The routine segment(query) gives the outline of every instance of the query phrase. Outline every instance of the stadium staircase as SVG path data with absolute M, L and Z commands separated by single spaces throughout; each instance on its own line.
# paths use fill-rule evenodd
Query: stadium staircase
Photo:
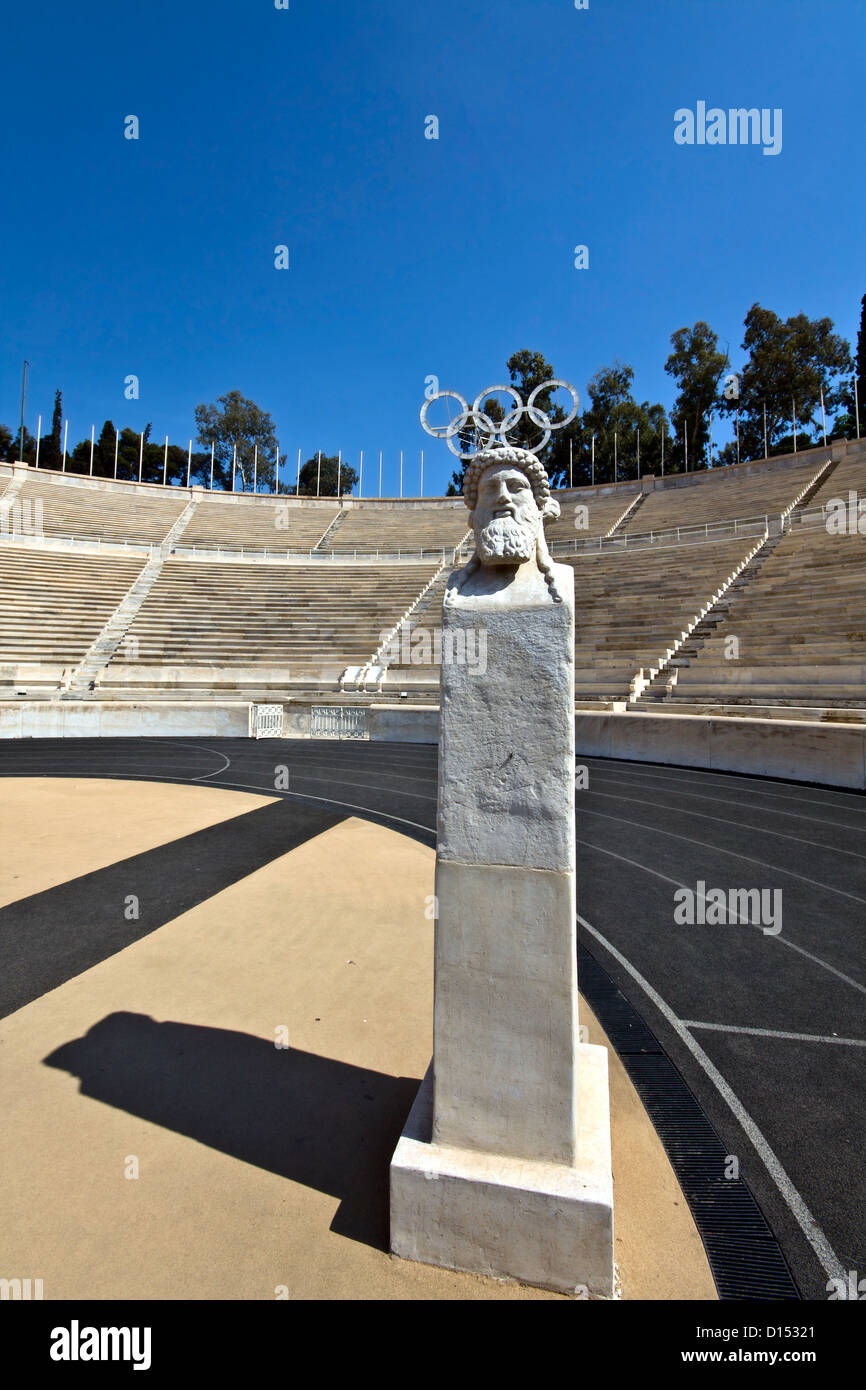
M 409 634 L 419 626 L 418 619 L 425 613 L 429 616 L 436 615 L 435 622 L 438 627 L 438 615 L 453 561 L 449 559 L 444 561 L 399 620 L 387 633 L 367 663 L 359 669 L 356 677 L 350 670 L 344 671 L 340 679 L 341 690 L 354 683 L 357 689 L 365 688 L 370 673 L 377 673 L 377 689 L 381 694 L 381 687 L 387 676 L 389 668 L 384 658 L 388 648 L 392 645 L 402 649 L 404 641 L 404 633 Z
M 766 539 L 717 604 L 695 628 L 671 660 L 638 693 L 631 706 L 663 712 L 866 722 L 866 621 L 862 619 L 866 582 L 866 546 L 861 535 L 829 538 L 822 509 L 832 496 L 863 489 L 866 461 L 858 445 L 838 446 L 781 515 L 778 529 Z
M 641 506 L 644 501 L 647 494 L 642 491 L 633 498 L 623 512 L 610 528 L 604 535 L 604 539 L 608 539 L 618 533 L 620 530 L 625 528 L 626 522 L 630 522 L 636 512 Z
M 5 489 L 0 497 L 0 528 L 17 499 L 26 477 L 22 469 L 20 473 L 16 471 L 9 480 Z
M 637 673 L 631 704 L 645 706 L 671 695 L 677 682 L 680 668 L 689 666 L 709 638 L 717 635 L 718 629 L 727 621 L 732 606 L 742 592 L 757 575 L 782 538 L 781 528 L 775 536 L 768 534 L 754 549 L 707 608 L 677 645 L 672 655 L 662 660 L 645 685 L 641 679 L 645 672 Z
M 332 519 L 319 539 L 313 549 L 317 550 L 323 548 L 325 541 L 332 537 L 342 524 L 346 515 L 346 509 L 342 508 L 333 519 Z
M 152 555 L 111 615 L 77 667 L 65 674 L 61 685 L 60 698 L 65 700 L 78 699 L 94 689 L 99 676 L 103 672 L 126 637 L 133 622 L 162 571 L 165 560 L 190 522 L 198 504 L 198 497 L 193 497 L 167 533 L 157 554 Z

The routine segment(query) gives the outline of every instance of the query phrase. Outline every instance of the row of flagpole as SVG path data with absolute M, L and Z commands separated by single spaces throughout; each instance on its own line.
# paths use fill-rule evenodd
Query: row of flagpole
M 859 402 L 856 376 L 853 381 L 857 440 L 860 436 Z M 793 453 L 797 454 L 797 428 L 796 403 L 792 398 Z M 826 418 L 823 387 L 820 392 L 823 442 L 827 445 Z M 274 493 L 279 496 L 279 479 L 280 451 L 277 443 L 274 477 Z M 253 493 L 258 493 L 258 448 L 254 445 Z M 165 435 L 162 484 L 167 485 L 167 473 L 169 438 Z M 64 423 L 62 461 L 62 472 L 66 471 L 68 419 Z M 190 487 L 192 452 L 192 439 L 189 439 L 185 486 Z M 618 482 L 618 432 L 614 430 L 614 482 Z M 768 456 L 767 415 L 765 403 L 763 409 L 764 458 Z M 363 497 L 363 471 L 364 453 L 360 450 L 358 498 Z M 595 485 L 595 442 L 597 435 L 593 434 L 591 440 L 591 479 Z M 95 447 L 95 426 L 91 425 L 90 475 L 93 474 Z M 142 482 L 144 438 L 143 432 L 140 436 L 138 481 Z M 299 447 L 294 495 L 299 495 L 302 451 Z M 40 413 L 37 426 L 35 466 L 39 467 L 39 453 L 42 419 Z M 237 448 L 235 444 L 233 451 L 231 492 L 235 491 L 237 464 Z M 403 450 L 399 450 L 399 497 L 403 498 Z M 211 442 L 209 489 L 213 490 L 215 445 Z M 569 439 L 569 487 L 573 486 L 573 441 Z M 115 430 L 114 479 L 117 480 L 119 441 L 119 433 Z M 665 441 L 665 425 L 661 425 L 661 473 L 665 473 L 664 445 Z M 321 494 L 321 451 L 317 452 L 317 497 Z M 640 427 L 636 426 L 637 475 L 640 479 Z M 337 496 L 341 495 L 342 453 L 340 449 L 338 458 Z M 383 453 L 379 450 L 378 495 L 382 497 L 382 475 Z M 419 496 L 423 496 L 424 452 L 420 449 L 420 485 Z M 683 438 L 685 471 L 689 472 L 687 430 Z M 737 461 L 740 462 L 739 410 L 736 416 Z M 712 414 L 709 418 L 709 444 L 710 466 L 712 461 Z
M 823 387 L 820 391 L 823 445 L 827 447 L 826 417 Z M 797 428 L 796 403 L 792 398 L 792 418 L 793 452 L 797 453 Z M 859 403 L 856 377 L 854 383 L 854 394 L 856 429 L 856 438 L 860 439 Z M 768 458 L 768 442 L 766 404 L 763 404 L 764 459 Z M 614 430 L 614 482 L 618 482 L 618 432 Z M 591 436 L 591 482 L 595 486 L 595 442 L 597 434 Z M 663 421 L 661 428 L 661 475 L 665 475 L 664 449 L 666 433 Z M 573 487 L 573 441 L 569 438 L 569 487 Z M 636 446 L 637 476 L 640 480 L 640 427 L 636 426 Z M 740 460 L 739 412 L 737 410 L 735 429 L 738 464 Z M 685 471 L 688 472 L 688 437 L 686 429 L 683 438 Z M 709 418 L 709 460 L 712 467 L 712 414 Z
M 68 418 L 64 423 L 62 458 L 62 472 L 66 471 L 68 436 Z M 274 494 L 279 495 L 279 469 L 281 456 L 278 442 L 274 470 Z M 258 492 L 258 446 L 254 445 L 253 493 Z M 93 475 L 95 448 L 95 426 L 91 426 L 91 439 L 89 476 Z M 167 473 L 169 438 L 166 434 L 164 445 L 163 474 L 163 485 L 167 485 Z M 138 482 L 142 482 L 143 466 L 144 434 L 140 433 Z M 360 450 L 358 498 L 363 497 L 363 475 L 364 451 Z M 235 490 L 237 467 L 237 444 L 233 448 L 231 492 Z M 35 468 L 39 466 L 39 453 L 42 419 L 41 413 L 38 418 L 36 444 Z M 191 475 L 192 443 L 191 438 L 188 443 L 186 486 L 190 486 Z M 382 494 L 383 450 L 378 452 L 378 474 L 379 498 Z M 403 498 L 403 450 L 399 450 L 399 497 Z M 211 441 L 209 488 L 213 490 L 215 446 Z M 298 448 L 297 470 L 294 494 L 299 495 L 302 450 Z M 117 480 L 119 445 L 119 431 L 115 430 L 114 479 Z M 321 478 L 321 449 L 317 453 L 317 479 L 316 496 L 320 496 Z M 342 453 L 340 449 L 338 457 L 337 495 L 341 495 Z M 420 449 L 420 488 L 419 495 L 423 497 L 424 450 Z

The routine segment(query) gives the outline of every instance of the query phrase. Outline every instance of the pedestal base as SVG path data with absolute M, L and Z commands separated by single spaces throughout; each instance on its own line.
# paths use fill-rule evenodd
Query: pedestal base
M 432 1066 L 424 1079 L 391 1162 L 391 1250 L 398 1256 L 453 1269 L 512 1279 L 565 1293 L 613 1297 L 613 1191 L 611 1163 L 609 1097 L 606 1048 L 582 1043 L 578 1047 L 578 1161 L 574 1167 L 512 1159 L 498 1155 L 438 1145 L 432 1142 L 433 1085 Z

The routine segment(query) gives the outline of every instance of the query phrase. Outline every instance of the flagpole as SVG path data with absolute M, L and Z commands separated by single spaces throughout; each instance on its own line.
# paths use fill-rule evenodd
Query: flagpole
M 38 470 L 39 462 L 39 454 L 42 418 L 41 413 L 38 417 L 37 427 L 36 446 L 35 466 Z
M 296 497 L 299 492 L 299 480 L 301 465 L 301 450 L 299 447 L 298 452 L 297 472 L 296 489 Z
M 360 466 L 359 489 L 359 501 L 362 497 L 363 477 L 363 448 L 360 452 Z
M 114 465 L 114 479 L 117 480 L 118 461 L 119 439 L 119 433 L 116 428 L 115 452 Z
M 91 477 L 93 473 L 94 454 L 95 434 L 95 425 L 92 425 L 91 430 L 91 440 L 90 463 L 89 473 Z
M 214 459 L 214 441 L 212 441 L 211 448 L 210 482 L 210 490 L 213 490 Z
M 189 442 L 188 459 L 187 478 L 186 487 L 190 488 L 191 468 L 191 462 L 192 442 L 190 438 Z

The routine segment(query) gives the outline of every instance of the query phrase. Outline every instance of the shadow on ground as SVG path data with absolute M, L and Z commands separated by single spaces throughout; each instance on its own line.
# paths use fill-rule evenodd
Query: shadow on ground
M 99 1022 L 84 1036 L 61 1046 L 43 1062 L 81 1078 L 81 1093 L 286 1178 L 339 1198 L 340 1206 L 330 1227 L 335 1233 L 386 1251 L 389 1244 L 389 1162 L 419 1085 L 418 1079 L 398 1078 L 294 1049 L 277 1050 L 273 1043 L 243 1033 L 171 1022 L 159 1023 L 145 1015 L 118 1011 Z
M 241 814 L 12 903 L 0 910 L 0 1017 L 6 1016 L 76 975 L 83 972 L 346 819 L 345 815 L 313 809 L 282 800 Z M 130 894 L 135 896 L 138 916 L 131 920 L 126 916 Z

